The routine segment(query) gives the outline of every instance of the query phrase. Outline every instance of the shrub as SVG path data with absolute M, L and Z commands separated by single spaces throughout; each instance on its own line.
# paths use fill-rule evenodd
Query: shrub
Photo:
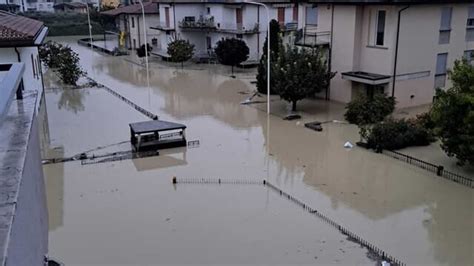
M 82 76 L 86 74 L 81 68 L 79 64 L 79 58 L 78 54 L 73 51 L 69 46 L 64 46 L 56 42 L 48 41 L 42 45 L 39 49 L 39 54 L 41 61 L 58 73 L 61 79 L 65 84 L 72 85 L 76 85 L 77 80 Z
M 389 97 L 385 94 L 375 94 L 373 98 L 369 98 L 365 96 L 360 96 L 356 98 L 347 104 L 346 108 L 345 119 L 350 123 L 360 126 L 368 125 L 376 123 L 382 121 L 383 119 L 394 111 L 396 102 L 394 97 Z
M 240 39 L 230 38 L 222 39 L 217 42 L 217 45 L 215 51 L 217 58 L 220 63 L 224 65 L 230 65 L 232 68 L 232 75 L 234 67 L 235 66 L 243 62 L 248 59 L 249 52 L 249 48 L 244 41 Z
M 194 44 L 191 44 L 189 41 L 185 40 L 178 40 L 180 39 L 172 41 L 168 45 L 167 52 L 170 56 L 171 57 L 171 61 L 181 63 L 181 67 L 183 68 L 183 62 L 190 60 L 193 57 L 194 53 Z
M 380 151 L 384 149 L 393 150 L 399 149 L 411 146 L 421 146 L 428 145 L 435 140 L 431 130 L 425 127 L 424 128 L 425 116 L 414 119 L 397 119 L 389 118 L 374 125 L 374 126 L 367 130 L 367 146 L 377 151 Z

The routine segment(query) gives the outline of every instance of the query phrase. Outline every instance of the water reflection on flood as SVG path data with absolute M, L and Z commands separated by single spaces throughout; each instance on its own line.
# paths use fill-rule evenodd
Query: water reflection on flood
M 187 124 L 187 138 L 200 140 L 200 147 L 192 149 L 172 149 L 155 158 L 149 158 L 120 163 L 110 163 L 91 166 L 79 166 L 75 164 L 45 166 L 48 188 L 48 202 L 53 222 L 50 235 L 51 253 L 57 257 L 82 258 L 73 252 L 76 238 L 90 243 L 91 261 L 107 263 L 106 256 L 116 253 L 102 249 L 106 246 L 124 252 L 129 246 L 122 243 L 114 233 L 126 231 L 126 237 L 137 242 L 146 241 L 157 250 L 166 248 L 153 242 L 155 237 L 168 240 L 169 234 L 150 233 L 152 226 L 162 226 L 160 221 L 163 210 L 196 214 L 188 219 L 202 217 L 183 205 L 187 190 L 171 197 L 179 203 L 167 205 L 162 193 L 168 195 L 167 181 L 173 176 L 186 177 L 204 177 L 270 179 L 283 188 L 361 236 L 409 264 L 429 264 L 472 265 L 474 261 L 474 194 L 472 190 L 385 156 L 355 148 L 348 151 L 341 146 L 348 140 L 354 142 L 358 140 L 357 127 L 336 123 L 325 123 L 323 132 L 315 132 L 303 127 L 304 122 L 342 119 L 343 106 L 320 101 L 304 101 L 298 106 L 303 114 L 303 121 L 285 121 L 280 118 L 286 111 L 286 106 L 278 101 L 272 102 L 272 116 L 267 121 L 264 104 L 246 106 L 238 105 L 254 87 L 247 78 L 230 79 L 219 66 L 197 66 L 203 70 L 173 68 L 152 63 L 148 88 L 144 68 L 118 57 L 105 57 L 72 43 L 73 48 L 79 52 L 84 66 L 92 77 L 164 119 Z M 50 150 L 61 147 L 63 154 L 72 154 L 128 139 L 128 123 L 148 119 L 101 89 L 86 90 L 82 93 L 77 92 L 58 95 L 51 91 L 46 93 L 49 121 Z M 305 232 L 308 227 L 318 232 L 317 225 L 309 223 L 304 228 L 292 227 L 290 231 L 296 236 Z M 284 252 L 277 244 L 264 237 L 260 246 L 275 246 L 275 253 Z M 219 192 L 205 187 L 209 202 L 213 194 L 228 193 L 226 187 Z M 123 218 L 121 214 L 130 212 L 145 218 L 140 220 Z M 213 205 L 201 215 L 206 218 L 212 210 L 224 205 Z M 222 229 L 222 220 L 218 219 L 208 225 Z M 121 193 L 104 193 L 100 196 L 99 190 L 111 191 L 117 187 Z M 306 220 L 294 213 L 284 213 L 299 221 Z M 99 193 L 88 201 L 83 199 L 87 193 Z M 235 215 L 248 213 L 242 208 L 235 210 Z M 236 257 L 227 254 L 230 262 L 239 262 Z M 255 255 L 254 261 L 271 262 Z M 237 75 L 248 78 L 248 69 Z M 88 230 L 99 235 L 80 235 Z M 298 256 L 291 256 L 290 262 L 297 262 Z M 239 205 L 240 196 L 235 195 L 234 201 Z M 191 252 L 182 254 L 184 262 Z M 210 262 L 197 255 L 204 262 Z

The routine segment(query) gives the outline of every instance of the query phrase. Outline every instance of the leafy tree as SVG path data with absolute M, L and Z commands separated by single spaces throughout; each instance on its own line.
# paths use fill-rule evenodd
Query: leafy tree
M 371 98 L 361 95 L 359 96 L 347 104 L 346 108 L 345 119 L 350 123 L 358 125 L 360 130 L 360 134 L 362 139 L 366 139 L 367 137 L 368 131 L 373 124 L 383 121 L 384 119 L 394 111 L 396 102 L 394 97 L 389 97 L 385 94 L 377 93 Z
M 62 44 L 51 41 L 48 41 L 39 47 L 39 56 L 42 62 L 50 68 L 55 69 L 59 67 L 60 61 L 60 57 L 58 56 L 63 48 Z
M 194 53 L 194 44 L 192 44 L 187 40 L 182 40 L 176 39 L 178 40 L 174 40 L 168 44 L 167 52 L 171 57 L 171 61 L 176 62 L 180 62 L 181 64 L 182 69 L 183 67 L 183 62 L 190 60 L 193 57 Z
M 258 92 L 266 94 L 267 92 L 267 78 L 266 80 L 267 72 L 267 48 L 268 36 L 267 36 L 264 43 L 263 48 L 263 53 L 260 60 L 258 67 L 258 72 L 256 77 L 257 81 L 257 88 Z M 270 59 L 271 62 L 275 62 L 278 57 L 279 53 L 279 49 L 281 44 L 280 28 L 280 24 L 275 20 L 271 20 L 270 25 Z M 270 81 L 270 93 L 273 94 L 277 93 L 273 89 L 274 85 L 274 81 L 272 78 Z M 270 72 L 273 72 L 272 68 Z M 273 73 L 270 73 L 271 77 Z
M 248 59 L 249 51 L 248 47 L 244 41 L 240 39 L 230 38 L 225 38 L 227 39 L 222 38 L 222 39 L 218 41 L 215 50 L 216 55 L 219 62 L 224 65 L 230 65 L 232 68 L 232 75 L 233 73 L 234 66 L 235 66 L 243 62 Z
M 65 46 L 61 44 L 52 41 L 48 41 L 42 45 L 39 49 L 39 54 L 41 61 L 58 73 L 61 79 L 65 84 L 72 85 L 76 85 L 77 80 L 82 76 L 86 74 L 82 69 L 79 64 L 80 60 L 78 54 L 73 51 L 69 46 Z
M 136 50 L 137 56 L 141 58 L 145 57 L 145 44 L 143 44 L 137 49 Z M 147 42 L 147 52 L 148 52 L 147 56 L 150 56 L 150 52 L 152 51 L 153 47 L 149 44 Z
M 299 49 L 295 47 L 280 48 L 280 55 L 277 61 L 273 64 L 274 74 L 272 78 L 275 82 L 274 88 L 281 98 L 292 103 L 292 111 L 296 111 L 296 107 L 297 101 L 313 96 L 327 87 L 331 78 L 334 77 L 335 73 L 328 73 L 327 63 L 323 58 L 320 49 L 313 49 L 310 51 L 303 49 Z
M 76 85 L 77 81 L 81 76 L 85 75 L 85 73 L 80 66 L 79 63 L 80 60 L 78 54 L 73 51 L 69 46 L 64 46 L 61 50 L 59 55 L 60 59 L 59 67 L 58 72 L 62 81 L 66 84 L 71 85 Z
M 437 89 L 436 98 L 432 107 L 431 112 L 432 119 L 435 125 L 435 133 L 441 138 L 441 148 L 450 156 L 455 156 L 458 160 L 458 164 L 463 165 L 467 163 L 474 165 L 474 66 L 470 65 L 466 60 L 456 60 L 453 70 L 448 72 L 450 78 L 452 82 L 452 87 L 446 91 Z

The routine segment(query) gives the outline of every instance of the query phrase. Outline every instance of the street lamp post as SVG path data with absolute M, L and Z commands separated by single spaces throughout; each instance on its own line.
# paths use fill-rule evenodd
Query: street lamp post
M 89 7 L 88 3 L 86 3 L 78 2 L 84 4 L 86 6 L 88 22 L 89 32 L 90 44 L 92 51 L 93 49 L 93 45 L 92 32 L 91 34 L 92 27 L 90 21 L 90 16 Z
M 267 27 L 267 114 L 270 114 L 270 19 L 269 10 L 267 6 L 265 4 L 257 2 L 249 1 L 245 1 L 245 3 L 261 6 L 265 7 L 266 13 L 268 26 Z
M 148 46 L 146 32 L 146 26 L 145 15 L 144 6 L 142 0 L 139 0 L 140 5 L 141 5 L 143 21 L 143 31 L 145 46 L 145 58 L 146 66 L 147 76 L 148 74 L 149 67 L 148 62 Z

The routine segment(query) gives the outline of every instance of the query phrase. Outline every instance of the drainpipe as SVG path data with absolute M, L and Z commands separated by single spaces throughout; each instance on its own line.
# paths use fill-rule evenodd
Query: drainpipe
M 176 15 L 175 8 L 175 4 L 172 4 L 173 8 L 173 18 L 174 30 L 175 34 L 174 38 L 177 39 L 178 39 L 177 29 L 176 24 Z
M 395 91 L 395 87 L 397 71 L 398 52 L 399 44 L 400 27 L 401 15 L 402 12 L 410 7 L 411 6 L 407 6 L 398 11 L 397 33 L 396 36 L 396 45 L 395 49 L 394 64 L 392 86 L 392 97 L 394 97 Z
M 332 69 L 332 53 L 333 33 L 334 15 L 334 10 L 335 6 L 336 5 L 332 4 L 331 11 L 331 32 L 329 48 L 328 65 L 328 70 L 329 74 L 331 73 Z M 326 100 L 329 100 L 330 98 L 330 81 L 329 79 L 326 90 Z
M 18 88 L 16 92 L 16 99 L 19 100 L 23 99 L 23 93 L 22 95 L 23 87 L 23 76 L 22 78 Z M 14 49 L 17 55 L 18 62 L 21 62 L 21 58 L 20 53 L 17 47 L 14 47 Z

